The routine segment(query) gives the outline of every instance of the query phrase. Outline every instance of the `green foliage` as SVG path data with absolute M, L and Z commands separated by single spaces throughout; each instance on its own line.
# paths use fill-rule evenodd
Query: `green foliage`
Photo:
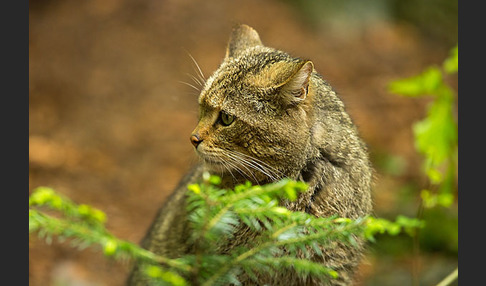
M 153 284 L 180 286 L 184 286 L 188 284 L 187 283 L 186 280 L 179 275 L 175 273 L 172 271 L 165 270 L 161 267 L 153 265 L 152 265 L 145 267 L 145 271 L 146 275 L 152 279 Z
M 193 260 L 203 261 L 211 258 L 211 263 L 198 268 L 197 278 L 202 285 L 215 285 L 224 281 L 236 281 L 238 274 L 244 272 L 249 273 L 252 278 L 257 274 L 268 273 L 274 273 L 284 268 L 291 268 L 304 277 L 310 275 L 320 278 L 335 277 L 337 273 L 321 264 L 312 262 L 306 259 L 310 254 L 307 246 L 321 254 L 318 244 L 326 244 L 333 239 L 337 239 L 349 242 L 353 241 L 352 235 L 358 232 L 363 225 L 363 221 L 339 220 L 332 218 L 318 219 L 308 214 L 299 212 L 292 212 L 278 205 L 280 199 L 295 200 L 299 192 L 305 191 L 307 187 L 304 183 L 286 180 L 263 186 L 253 186 L 248 182 L 244 185 L 237 186 L 232 190 L 219 189 L 214 182 L 213 176 L 209 176 L 205 183 L 198 185 L 189 185 L 188 209 L 190 213 L 189 219 L 194 229 L 191 239 L 196 243 L 197 255 Z M 217 250 L 214 246 L 226 238 L 236 237 L 237 231 L 242 228 L 246 228 L 259 234 L 248 244 L 235 247 L 230 255 L 217 255 Z M 303 253 L 304 257 L 299 259 L 299 253 Z
M 443 64 L 443 68 L 446 73 L 451 74 L 458 72 L 458 46 L 456 45 L 455 47 L 451 49 L 450 54 L 450 56 L 445 60 Z
M 458 69 L 458 46 L 451 50 L 450 55 L 444 62 L 441 68 L 434 66 L 428 68 L 420 74 L 409 78 L 397 80 L 390 83 L 389 90 L 394 93 L 410 97 L 431 96 L 433 100 L 428 107 L 426 118 L 414 124 L 413 128 L 415 139 L 415 146 L 418 152 L 424 156 L 424 170 L 432 185 L 439 190 L 435 193 L 429 190 L 424 190 L 421 195 L 426 207 L 432 207 L 436 205 L 449 206 L 454 202 L 453 190 L 456 190 L 457 162 L 458 132 L 457 119 L 455 113 L 455 93 L 445 80 L 445 75 L 456 73 Z
M 426 94 L 433 94 L 437 90 L 440 85 L 442 81 L 442 75 L 440 69 L 436 67 L 429 67 L 419 75 L 413 76 L 409 78 L 403 79 L 398 80 L 391 82 L 389 88 L 391 92 L 399 94 L 410 97 L 417 97 Z
M 106 216 L 102 211 L 83 204 L 78 205 L 67 198 L 56 193 L 53 189 L 45 187 L 40 187 L 35 189 L 29 198 L 29 233 L 37 233 L 39 237 L 44 238 L 49 244 L 52 240 L 52 236 L 57 236 L 61 242 L 69 239 L 72 247 L 83 249 L 89 246 L 95 246 L 100 247 L 104 255 L 118 259 L 134 259 L 156 264 L 163 264 L 182 271 L 188 271 L 186 266 L 177 261 L 158 256 L 130 242 L 119 239 L 109 232 L 105 227 Z M 58 211 L 61 217 L 55 217 L 46 213 L 46 211 Z
M 425 222 L 421 220 L 414 218 L 410 218 L 400 215 L 398 215 L 395 222 L 394 222 L 381 218 L 377 218 L 369 217 L 367 223 L 367 227 L 364 234 L 367 239 L 371 241 L 375 241 L 374 236 L 376 233 L 382 234 L 386 233 L 393 236 L 397 235 L 404 231 L 411 236 L 415 235 L 415 230 L 419 228 L 425 228 Z
M 188 285 L 189 281 L 204 285 L 221 285 L 229 282 L 239 285 L 238 276 L 244 272 L 252 279 L 262 274 L 276 273 L 280 271 L 292 270 L 303 277 L 311 276 L 323 280 L 336 278 L 338 274 L 332 269 L 308 259 L 312 254 L 322 255 L 321 246 L 329 246 L 334 240 L 350 245 L 355 245 L 358 236 L 373 241 L 376 234 L 385 233 L 396 235 L 403 230 L 408 232 L 417 227 L 422 227 L 422 223 L 415 219 L 400 217 L 394 222 L 379 218 L 368 217 L 355 220 L 335 217 L 317 218 L 306 213 L 290 211 L 279 204 L 282 200 L 295 200 L 300 192 L 306 191 L 307 187 L 305 183 L 285 179 L 276 183 L 260 186 L 247 183 L 228 190 L 219 188 L 220 177 L 204 174 L 203 183 L 188 186 L 188 202 L 189 220 L 193 230 L 190 238 L 196 246 L 195 254 L 172 259 L 156 255 L 130 242 L 119 239 L 107 231 L 104 225 L 105 215 L 101 211 L 85 205 L 77 205 L 68 199 L 57 194 L 50 188 L 41 187 L 34 190 L 29 201 L 29 231 L 50 240 L 53 235 L 62 240 L 71 239 L 72 245 L 84 248 L 88 246 L 99 246 L 105 256 L 135 260 L 142 262 L 145 274 L 150 278 L 154 285 Z M 242 227 L 259 234 L 248 244 L 235 247 L 231 253 L 223 255 L 217 251 L 223 240 L 234 238 Z M 55 218 L 41 209 L 54 210 L 61 213 L 62 218 Z
M 56 210 L 60 211 L 69 217 L 75 219 L 80 219 L 87 223 L 92 225 L 97 226 L 104 224 L 106 220 L 106 215 L 101 211 L 84 204 L 78 206 L 69 200 L 55 193 L 53 189 L 45 187 L 40 187 L 29 197 L 29 207 L 36 206 L 46 206 Z
M 409 97 L 415 97 L 428 96 L 432 99 L 427 109 L 426 117 L 413 125 L 415 149 L 424 157 L 423 170 L 428 179 L 428 187 L 420 191 L 421 204 L 417 215 L 428 225 L 418 232 L 416 228 L 412 228 L 414 253 L 418 253 L 419 242 L 422 248 L 432 252 L 440 250 L 449 254 L 457 255 L 458 231 L 457 209 L 454 204 L 456 200 L 457 184 L 456 180 L 458 164 L 458 130 L 455 100 L 456 96 L 455 91 L 447 84 L 446 77 L 458 73 L 458 46 L 456 45 L 450 52 L 449 57 L 445 59 L 441 67 L 433 66 L 428 68 L 418 75 L 395 81 L 390 83 L 389 90 L 394 93 Z M 445 285 L 457 279 L 457 269 L 444 280 Z M 443 206 L 437 209 L 436 206 Z M 412 221 L 411 226 L 415 226 Z

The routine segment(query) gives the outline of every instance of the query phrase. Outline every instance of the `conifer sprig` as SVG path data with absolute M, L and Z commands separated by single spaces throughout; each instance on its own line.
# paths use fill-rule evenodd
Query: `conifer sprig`
M 106 216 L 103 212 L 87 205 L 78 205 L 49 188 L 42 187 L 35 189 L 29 199 L 29 231 L 45 238 L 50 242 L 52 236 L 56 236 L 61 240 L 70 240 L 73 246 L 84 248 L 90 246 L 100 246 L 105 256 L 142 262 L 145 274 L 150 278 L 154 285 L 188 285 L 188 281 L 198 285 L 220 285 L 231 283 L 238 285 L 243 274 L 252 279 L 265 275 L 291 270 L 304 278 L 311 276 L 317 279 L 332 279 L 337 277 L 336 271 L 308 259 L 312 253 L 322 256 L 321 246 L 331 247 L 335 241 L 353 246 L 359 236 L 372 240 L 377 233 L 399 234 L 403 229 L 408 230 L 422 226 L 420 221 L 401 217 L 394 222 L 379 218 L 368 217 L 355 220 L 335 217 L 317 218 L 304 212 L 293 212 L 279 205 L 282 200 L 294 201 L 300 192 L 306 191 L 307 187 L 304 183 L 287 180 L 261 186 L 248 183 L 236 186 L 232 191 L 219 188 L 220 178 L 205 173 L 202 183 L 188 186 L 187 208 L 189 212 L 189 222 L 192 229 L 191 239 L 196 249 L 195 254 L 185 255 L 176 259 L 171 259 L 157 255 L 130 242 L 117 238 L 105 228 Z M 220 249 L 222 242 L 238 238 L 238 230 L 246 229 L 256 234 L 254 240 L 238 245 L 229 253 L 221 253 Z M 59 212 L 56 218 L 43 210 Z

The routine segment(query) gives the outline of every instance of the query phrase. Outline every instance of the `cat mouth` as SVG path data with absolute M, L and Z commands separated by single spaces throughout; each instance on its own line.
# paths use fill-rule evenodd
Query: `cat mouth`
M 211 158 L 203 158 L 203 159 L 206 164 L 215 165 L 222 166 L 223 164 L 224 163 L 219 160 L 218 160 Z
M 232 169 L 234 169 L 234 166 L 226 161 L 224 157 L 213 155 L 215 154 L 199 153 L 200 158 L 202 159 L 205 166 L 209 171 L 213 171 L 215 172 L 222 173 L 231 172 Z
M 227 164 L 226 164 L 219 159 L 207 157 L 202 157 L 205 167 L 210 171 L 221 173 L 225 172 L 228 168 Z
M 202 158 L 202 159 L 206 165 L 211 166 L 215 166 L 222 167 L 224 164 L 220 158 L 215 156 L 204 154 L 199 153 L 200 158 Z

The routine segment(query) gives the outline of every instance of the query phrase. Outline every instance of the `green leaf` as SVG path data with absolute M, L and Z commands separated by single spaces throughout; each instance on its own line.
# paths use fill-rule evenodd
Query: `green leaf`
M 101 223 L 105 223 L 106 221 L 106 214 L 100 210 L 94 208 L 88 205 L 84 204 L 80 204 L 77 209 L 80 215 L 98 222 Z
M 209 178 L 209 183 L 213 185 L 219 185 L 221 182 L 221 178 L 219 176 L 211 175 Z
M 438 200 L 437 200 L 439 205 L 446 207 L 448 207 L 452 205 L 455 199 L 453 194 L 449 193 L 440 193 L 438 196 Z
M 391 223 L 387 225 L 387 231 L 390 235 L 394 236 L 398 235 L 401 231 L 401 226 L 398 224 Z
M 148 276 L 157 280 L 161 280 L 165 282 L 169 283 L 169 285 L 178 286 L 183 286 L 187 285 L 187 282 L 179 275 L 178 274 L 171 271 L 164 270 L 159 267 L 155 266 L 147 266 L 144 270 L 145 274 Z
M 284 188 L 286 195 L 287 199 L 289 199 L 291 201 L 295 201 L 297 198 L 297 193 L 295 189 L 290 186 L 286 185 Z
M 444 95 L 437 98 L 428 109 L 427 117 L 413 126 L 415 138 L 415 143 L 416 149 L 426 157 L 426 170 L 431 180 L 436 183 L 441 180 L 442 176 L 438 176 L 437 171 L 432 169 L 437 168 L 453 154 L 457 144 L 457 125 L 453 116 L 452 109 L 452 97 Z
M 103 251 L 106 256 L 110 256 L 114 255 L 117 249 L 117 241 L 113 239 L 108 239 L 105 244 L 103 248 Z
M 38 205 L 43 205 L 53 200 L 57 196 L 52 188 L 44 187 L 39 187 L 35 189 L 34 189 L 32 193 L 29 198 L 29 206 Z
M 198 195 L 201 193 L 201 187 L 197 184 L 189 184 L 187 188 L 194 193 Z
M 430 208 L 434 207 L 437 203 L 437 196 L 432 194 L 429 190 L 422 190 L 420 195 L 421 197 L 425 208 Z
M 442 82 L 442 74 L 440 70 L 436 67 L 430 67 L 420 74 L 409 78 L 397 80 L 390 83 L 388 87 L 389 91 L 393 93 L 411 97 L 415 97 L 428 94 L 433 95 L 438 88 Z
M 402 227 L 404 228 L 405 232 L 411 236 L 415 235 L 415 231 L 417 228 L 421 228 L 425 227 L 425 222 L 416 218 L 409 218 L 402 215 L 398 215 L 400 216 L 397 216 L 396 223 Z
M 458 46 L 456 45 L 455 47 L 451 49 L 449 57 L 443 62 L 443 68 L 446 73 L 450 74 L 454 73 L 458 71 Z

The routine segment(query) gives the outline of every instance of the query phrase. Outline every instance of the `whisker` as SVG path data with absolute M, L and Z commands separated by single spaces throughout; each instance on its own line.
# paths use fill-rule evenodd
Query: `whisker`
M 203 85 L 199 79 L 198 79 L 193 75 L 189 73 L 186 73 L 186 75 L 187 75 L 197 84 L 202 87 Z
M 241 159 L 241 158 L 236 157 L 228 150 L 223 150 L 224 153 L 229 160 L 232 161 L 232 165 L 241 175 L 247 179 L 249 179 L 250 178 L 246 175 L 244 174 L 248 174 L 253 178 L 254 182 L 258 183 L 259 181 L 254 175 L 251 171 Z M 248 172 L 246 172 L 241 168 L 239 166 L 243 167 Z
M 250 159 L 260 163 L 265 166 L 272 169 L 281 174 L 282 174 L 281 172 L 274 168 L 274 167 L 263 161 L 251 156 L 247 154 L 245 154 L 234 150 L 231 152 L 233 152 L 244 157 L 246 157 Z
M 255 176 L 251 170 L 243 164 L 242 164 L 233 158 L 231 158 L 234 162 L 234 167 L 238 170 L 240 170 L 239 174 L 240 173 L 245 179 L 249 180 L 254 179 L 252 180 L 256 183 L 259 183 L 259 181 Z M 242 169 L 244 168 L 245 170 Z
M 230 174 L 233 178 L 234 179 L 236 180 L 236 178 L 232 172 L 230 166 L 231 168 L 231 165 L 226 162 L 222 160 L 221 159 L 221 163 L 223 166 Z M 228 167 L 229 164 L 230 167 Z
M 182 81 L 178 81 L 178 82 L 186 85 L 198 91 L 199 93 L 200 91 L 200 89 L 199 89 L 193 85 L 189 83 Z
M 211 157 L 222 165 L 222 168 L 218 168 L 220 175 L 224 175 L 224 170 L 225 168 L 236 181 L 237 179 L 235 175 L 232 171 L 232 169 L 237 171 L 239 174 L 245 178 L 247 178 L 247 177 L 244 172 L 245 171 L 240 170 L 237 165 L 233 162 L 226 160 L 222 160 L 225 159 L 231 159 L 226 155 L 225 150 L 220 149 L 220 152 L 216 152 L 219 154 L 209 154 L 210 158 Z M 205 161 L 204 158 L 203 161 Z
M 261 172 L 273 180 L 276 178 L 270 174 L 263 168 L 254 163 L 244 159 L 236 154 L 233 154 L 229 153 L 229 157 L 230 155 L 233 159 L 237 159 L 249 172 L 250 170 L 246 167 L 249 167 L 256 170 Z M 256 179 L 253 175 L 253 177 L 256 181 Z
M 255 175 L 255 171 L 259 172 L 266 176 L 272 181 L 277 181 L 283 177 L 283 173 L 271 166 L 267 163 L 263 161 L 246 154 L 237 151 L 224 149 L 218 149 L 218 155 L 214 157 L 219 159 L 216 160 L 221 163 L 221 169 L 222 175 L 226 169 L 235 180 L 237 176 L 232 172 L 235 171 L 241 175 L 244 178 L 248 180 L 252 180 L 256 183 L 260 183 L 260 182 Z
M 192 60 L 196 67 L 198 72 L 199 72 L 199 75 L 202 82 L 206 82 L 205 77 L 202 71 L 197 62 L 191 54 L 187 51 L 185 52 L 187 52 L 189 56 Z
M 236 180 L 236 178 L 232 172 L 231 173 L 231 168 L 232 168 L 242 176 L 246 179 L 247 179 L 246 175 L 239 169 L 235 163 L 229 161 L 225 161 L 225 164 L 229 165 L 231 167 L 227 167 L 227 169 L 235 180 Z
M 247 164 L 249 164 L 255 169 L 260 171 L 266 175 L 273 180 L 278 180 L 282 178 L 283 177 L 283 173 L 271 166 L 265 162 L 255 158 L 249 155 L 236 151 L 232 151 L 236 156 L 245 157 L 241 160 L 247 162 Z M 246 158 L 248 159 L 243 159 Z

